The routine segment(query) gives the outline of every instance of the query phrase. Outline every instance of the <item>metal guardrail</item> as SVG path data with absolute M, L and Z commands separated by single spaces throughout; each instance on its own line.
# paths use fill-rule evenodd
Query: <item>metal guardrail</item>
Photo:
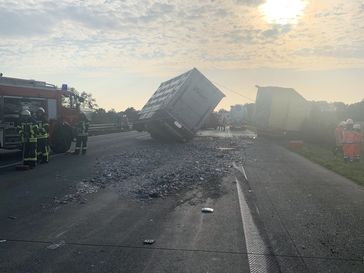
M 91 122 L 89 129 L 89 135 L 95 135 L 107 133 L 114 132 L 120 132 L 124 130 L 115 124 L 113 123 L 95 124 L 97 123 L 92 124 Z
M 115 129 L 118 127 L 113 123 L 97 124 L 92 124 L 91 122 L 89 129 L 89 131 L 94 131 L 106 129 Z

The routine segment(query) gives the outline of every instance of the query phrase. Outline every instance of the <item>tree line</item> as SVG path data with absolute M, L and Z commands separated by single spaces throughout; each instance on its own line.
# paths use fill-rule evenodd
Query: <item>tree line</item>
M 85 109 L 91 114 L 87 115 L 92 123 L 118 123 L 121 117 L 126 116 L 129 122 L 132 123 L 138 119 L 138 113 L 140 112 L 133 107 L 129 107 L 123 111 L 116 111 L 115 109 L 107 110 L 98 106 L 96 100 L 91 93 L 81 92 L 79 95 L 83 100 L 80 105 L 81 109 Z
M 340 121 L 345 121 L 350 118 L 354 120 L 354 122 L 364 123 L 364 99 L 360 102 L 348 105 L 341 102 L 330 103 L 323 101 L 316 102 L 312 102 L 312 107 L 308 118 L 304 122 L 302 129 L 302 134 L 305 139 L 318 144 L 329 145 L 333 145 L 335 140 L 334 135 L 334 131 Z

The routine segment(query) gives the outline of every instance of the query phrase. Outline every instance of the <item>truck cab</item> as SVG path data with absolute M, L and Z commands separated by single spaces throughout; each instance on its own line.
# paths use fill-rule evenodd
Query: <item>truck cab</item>
M 81 99 L 76 92 L 67 88 L 65 84 L 61 89 L 54 85 L 43 82 L 32 80 L 27 80 L 14 78 L 0 77 L 0 148 L 7 149 L 19 149 L 21 145 L 19 136 L 17 132 L 17 127 L 20 121 L 20 113 L 22 109 L 28 109 L 33 115 L 40 106 L 45 109 L 50 126 L 50 145 L 54 153 L 60 153 L 65 152 L 70 148 L 73 137 L 73 128 L 78 121 L 80 116 L 80 110 L 79 105 Z

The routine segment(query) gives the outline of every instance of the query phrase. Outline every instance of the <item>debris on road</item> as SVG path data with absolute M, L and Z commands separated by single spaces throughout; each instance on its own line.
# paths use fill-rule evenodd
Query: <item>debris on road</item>
M 201 212 L 202 211 L 204 213 L 213 213 L 214 211 L 214 209 L 210 208 L 202 208 Z
M 87 179 L 84 179 L 78 184 L 87 189 L 84 193 L 79 190 L 70 198 L 66 198 L 66 201 L 73 198 L 77 200 L 78 194 L 81 196 L 107 186 L 111 187 L 122 195 L 146 199 L 163 198 L 170 194 L 174 194 L 181 190 L 192 188 L 194 185 L 198 185 L 215 182 L 228 174 L 233 172 L 232 161 L 241 164 L 244 160 L 244 151 L 247 146 L 252 144 L 252 142 L 240 137 L 228 138 L 199 137 L 188 143 L 159 143 L 151 140 L 145 141 L 139 145 L 129 147 L 121 153 L 103 157 L 98 159 L 94 168 L 95 172 L 93 176 Z M 216 149 L 220 147 L 232 148 L 222 150 Z
M 149 239 L 145 240 L 144 240 L 143 244 L 146 245 L 151 245 L 155 243 L 155 240 Z
M 75 187 L 70 188 L 71 192 L 62 197 L 54 197 L 54 204 L 58 206 L 74 202 L 85 204 L 87 200 L 85 196 L 106 188 L 113 190 L 123 196 L 145 200 L 150 200 L 165 197 L 172 194 L 177 194 L 182 190 L 192 189 L 196 186 L 207 185 L 217 185 L 222 178 L 234 172 L 233 161 L 240 166 L 245 160 L 245 149 L 254 143 L 243 136 L 235 136 L 231 138 L 209 137 L 198 137 L 187 143 L 161 143 L 149 139 L 141 141 L 138 145 L 127 147 L 123 152 L 102 157 L 97 159 L 90 177 L 81 179 Z M 223 150 L 219 149 L 224 146 Z
M 77 184 L 75 193 L 66 194 L 63 198 L 59 200 L 57 197 L 54 197 L 54 203 L 57 205 L 65 205 L 71 202 L 76 201 L 80 204 L 86 204 L 87 200 L 84 196 L 87 194 L 89 194 L 97 192 L 101 186 L 99 186 L 90 182 L 89 182 L 82 181 Z
M 153 192 L 148 195 L 152 198 L 156 198 L 160 197 L 159 193 L 155 192 Z
M 61 241 L 57 243 L 52 244 L 47 247 L 47 249 L 54 250 L 59 248 L 65 245 L 66 244 L 64 240 Z
M 18 218 L 14 216 L 8 216 L 8 218 L 12 220 L 16 220 Z
M 2 239 L 1 238 L 0 243 L 4 243 L 8 241 L 4 239 Z

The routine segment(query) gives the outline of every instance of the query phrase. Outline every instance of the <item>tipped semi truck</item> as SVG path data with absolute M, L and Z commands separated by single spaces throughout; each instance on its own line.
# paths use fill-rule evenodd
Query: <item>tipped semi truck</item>
M 263 87 L 257 86 L 258 90 L 257 94 L 256 103 L 255 116 L 254 121 L 259 133 L 265 135 L 270 135 L 279 136 L 287 134 L 296 134 L 301 131 L 303 123 L 309 116 L 311 106 L 309 102 L 296 91 L 292 88 L 272 87 L 273 86 Z
M 184 142 L 191 140 L 197 131 L 202 127 L 210 113 L 213 111 L 225 95 L 200 72 L 195 68 L 187 72 L 162 83 L 140 112 L 138 120 L 134 127 L 140 131 L 145 131 L 149 132 L 152 138 L 160 140 L 174 140 Z

